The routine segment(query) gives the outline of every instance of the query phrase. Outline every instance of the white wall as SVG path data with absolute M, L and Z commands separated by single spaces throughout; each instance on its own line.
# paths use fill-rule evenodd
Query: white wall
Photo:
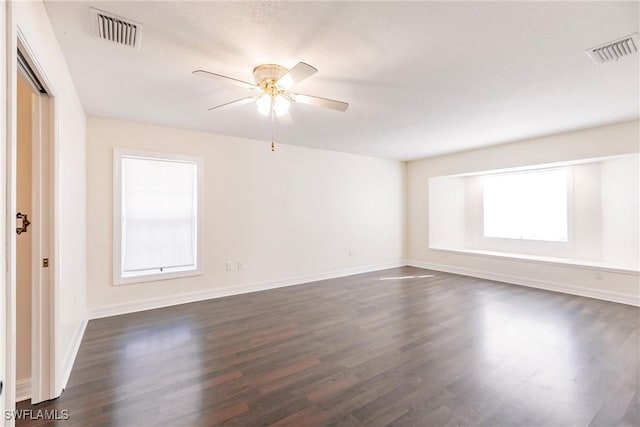
M 603 163 L 602 170 L 602 198 L 603 250 L 603 258 L 610 263 L 638 264 L 640 257 L 640 248 L 638 243 L 640 239 L 640 205 L 638 196 L 640 192 L 640 156 L 635 155 L 616 158 Z
M 429 232 L 428 236 L 431 247 L 465 247 L 467 239 L 466 194 L 466 179 L 461 177 L 435 177 L 428 180 L 429 210 Z
M 498 277 L 505 280 L 516 278 L 519 283 L 526 283 L 552 286 L 561 285 L 566 289 L 586 289 L 594 295 L 632 297 L 637 299 L 640 293 L 638 275 L 602 272 L 574 267 L 551 265 L 473 255 L 437 251 L 429 249 L 429 229 L 428 178 L 450 175 L 593 158 L 639 152 L 639 121 L 631 121 L 622 123 L 520 142 L 409 162 L 407 169 L 408 231 L 408 257 L 414 265 L 430 266 L 453 271 L 487 277 Z M 635 214 L 636 223 L 639 217 Z
M 603 221 L 602 217 L 603 207 L 603 196 L 601 182 L 601 171 L 605 162 L 600 162 L 575 165 L 571 167 L 573 178 L 572 192 L 573 196 L 573 205 L 569 211 L 570 221 L 569 225 L 574 227 L 569 230 L 571 234 L 569 238 L 573 240 L 568 256 L 577 259 L 603 261 Z M 637 263 L 630 263 L 629 268 L 637 268 Z M 621 266 L 626 264 L 617 262 L 610 263 Z M 638 196 L 633 194 L 629 196 Z
M 58 327 L 55 332 L 57 345 L 58 377 L 58 387 L 64 386 L 64 371 L 68 371 L 73 360 L 79 337 L 86 318 L 86 299 L 85 295 L 86 273 L 86 216 L 85 115 L 45 9 L 43 2 L 14 2 L 15 22 L 39 68 L 45 72 L 45 83 L 52 90 L 55 101 L 55 126 L 56 139 L 55 178 L 57 182 L 57 191 L 54 196 L 56 209 L 55 214 L 58 229 L 56 251 L 52 256 L 57 282 L 56 294 Z
M 372 268 L 400 263 L 403 257 L 405 205 L 404 193 L 405 163 L 287 145 L 276 145 L 276 152 L 271 152 L 269 143 L 101 118 L 89 117 L 87 130 L 88 224 L 88 304 L 91 309 L 138 302 L 175 295 L 218 288 L 232 288 L 260 282 L 279 281 L 363 267 Z M 113 147 L 202 156 L 204 163 L 204 193 L 203 276 L 117 286 L 113 286 L 112 269 Z M 225 261 L 234 261 L 234 271 L 225 271 Z M 238 260 L 245 265 L 242 271 L 236 270 Z

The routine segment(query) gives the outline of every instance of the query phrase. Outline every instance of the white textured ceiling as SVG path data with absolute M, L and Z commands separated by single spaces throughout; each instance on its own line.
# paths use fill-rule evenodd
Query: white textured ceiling
M 317 67 L 319 72 L 296 87 L 300 92 L 350 102 L 350 107 L 345 114 L 294 103 L 289 117 L 276 124 L 276 142 L 328 149 L 403 160 L 419 158 L 636 118 L 639 113 L 639 55 L 611 64 L 594 66 L 583 50 L 639 30 L 639 2 L 161 2 L 46 2 L 46 7 L 87 114 L 265 140 L 270 138 L 269 119 L 258 114 L 253 103 L 229 110 L 207 112 L 207 108 L 248 95 L 246 89 L 190 75 L 198 68 L 252 82 L 252 67 L 262 63 L 277 63 L 289 67 L 301 60 Z M 90 6 L 143 23 L 142 47 L 139 51 L 98 39 L 92 33 Z

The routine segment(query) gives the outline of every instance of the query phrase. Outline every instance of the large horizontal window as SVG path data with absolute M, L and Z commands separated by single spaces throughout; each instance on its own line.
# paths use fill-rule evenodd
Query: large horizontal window
M 568 188 L 567 171 L 564 167 L 554 169 L 538 170 L 483 176 L 483 228 L 485 237 L 563 242 L 568 240 Z
M 201 204 L 200 197 L 200 159 L 191 157 L 150 153 L 140 153 L 117 150 L 115 156 L 116 187 L 114 204 L 115 254 L 115 273 L 119 284 L 178 277 L 199 273 L 199 228 Z

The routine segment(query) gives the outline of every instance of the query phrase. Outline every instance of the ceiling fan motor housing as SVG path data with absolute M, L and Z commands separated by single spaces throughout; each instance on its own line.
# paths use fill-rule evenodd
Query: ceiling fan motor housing
M 275 84 L 277 81 L 289 71 L 286 67 L 275 64 L 263 64 L 254 68 L 253 73 L 255 82 L 259 86 L 268 94 L 272 96 L 279 95 L 280 91 Z

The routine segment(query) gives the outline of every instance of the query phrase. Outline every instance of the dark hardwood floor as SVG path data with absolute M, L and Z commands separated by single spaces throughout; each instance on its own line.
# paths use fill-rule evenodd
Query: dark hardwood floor
M 22 409 L 68 409 L 70 420 L 56 422 L 63 426 L 207 426 L 223 424 L 233 426 L 361 426 L 433 426 L 456 425 L 514 426 L 640 426 L 640 308 L 410 267 L 389 270 L 90 321 L 66 390 L 59 399 L 30 407 L 27 401 L 18 405 Z M 18 426 L 55 424 L 41 421 L 17 422 Z

